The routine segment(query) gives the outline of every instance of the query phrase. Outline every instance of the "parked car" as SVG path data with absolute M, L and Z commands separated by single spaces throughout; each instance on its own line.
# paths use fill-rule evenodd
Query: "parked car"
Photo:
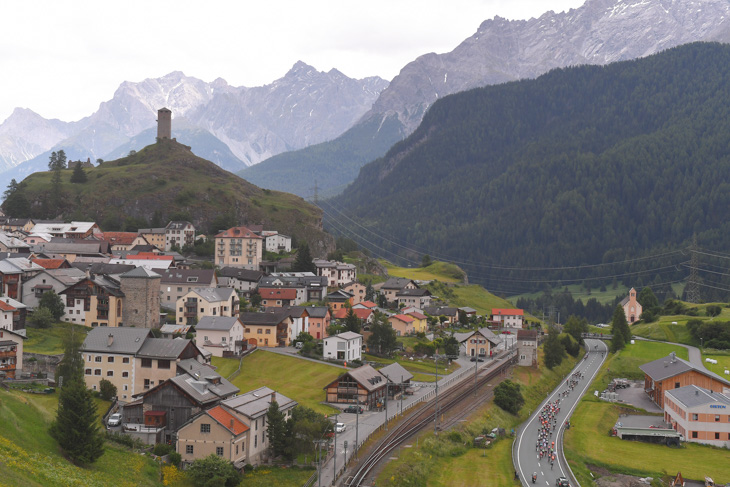
M 118 426 L 121 425 L 122 419 L 122 415 L 119 413 L 113 413 L 109 418 L 107 424 L 110 427 Z
M 356 405 L 347 406 L 344 410 L 345 413 L 351 413 L 362 414 L 365 410 L 361 407 L 355 406 Z
M 336 433 L 341 433 L 345 431 L 346 427 L 347 426 L 343 423 L 339 423 L 339 422 L 335 424 L 335 429 Z
M 480 357 L 473 356 L 475 357 L 471 357 L 470 361 L 473 362 L 484 362 L 484 358 L 481 358 L 484 356 L 478 356 Z
M 556 486 L 559 487 L 570 487 L 569 481 L 564 477 L 559 477 L 556 481 Z

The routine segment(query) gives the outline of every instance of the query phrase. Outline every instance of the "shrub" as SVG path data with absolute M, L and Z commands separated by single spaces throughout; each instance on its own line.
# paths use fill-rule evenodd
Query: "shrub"
M 173 450 L 172 446 L 165 443 L 159 443 L 155 445 L 153 449 L 153 453 L 157 456 L 164 456 L 172 452 Z
M 525 401 L 520 389 L 520 385 L 508 379 L 499 384 L 494 390 L 494 403 L 502 409 L 514 415 L 518 414 L 519 410 L 523 406 Z
M 177 452 L 170 452 L 168 457 L 169 461 L 170 464 L 176 466 L 177 468 L 180 464 L 181 460 L 181 454 Z
M 115 385 L 111 382 L 105 379 L 101 379 L 99 387 L 99 396 L 104 400 L 112 400 L 117 394 L 117 389 Z

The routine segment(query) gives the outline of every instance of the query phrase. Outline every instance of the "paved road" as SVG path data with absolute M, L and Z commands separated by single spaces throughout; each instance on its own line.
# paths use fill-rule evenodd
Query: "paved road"
M 585 392 L 605 360 L 608 348 L 603 341 L 586 339 L 586 343 L 589 350 L 584 359 L 579 362 L 569 375 L 580 372 L 583 376 L 565 398 L 562 394 L 568 389 L 565 382 L 555 389 L 521 427 L 518 433 L 515 462 L 523 486 L 531 485 L 532 474 L 537 472 L 537 480 L 535 485 L 544 486 L 554 486 L 557 479 L 562 476 L 571 478 L 567 464 L 562 453 L 562 437 L 567 419 L 569 419 L 579 400 Z M 536 445 L 540 423 L 539 414 L 545 404 L 554 402 L 559 399 L 559 411 L 556 415 L 557 425 L 552 436 L 548 441 L 548 446 L 552 441 L 556 442 L 557 460 L 552 468 L 549 461 L 545 457 L 541 460 L 536 450 Z

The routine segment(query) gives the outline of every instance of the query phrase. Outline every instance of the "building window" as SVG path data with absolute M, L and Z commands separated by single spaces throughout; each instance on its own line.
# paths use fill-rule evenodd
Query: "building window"
M 262 334 L 262 329 L 258 328 L 260 329 L 257 329 L 257 334 Z
M 679 388 L 680 387 L 680 383 L 679 382 L 675 382 L 675 388 Z
M 114 358 L 113 356 L 109 356 L 108 359 L 108 363 L 114 363 Z
M 697 413 L 693 413 L 692 415 L 692 419 L 690 420 L 694 421 L 698 421 L 698 415 Z
M 210 433 L 210 424 L 205 423 L 201 423 L 200 428 L 200 432 L 203 433 Z
M 266 329 L 266 334 L 269 335 L 271 334 L 271 330 L 270 329 Z
M 160 359 L 158 359 L 158 369 L 170 369 L 170 360 Z
M 123 387 L 123 390 L 126 391 L 128 390 L 128 386 L 126 383 Z
M 123 378 L 127 378 L 129 376 L 129 372 L 125 371 L 121 373 Z
M 186 445 L 186 454 L 188 454 L 192 455 L 194 451 L 193 446 L 194 445 Z
M 101 376 L 101 369 L 95 369 L 94 371 L 94 375 L 97 376 Z
M 125 357 L 122 359 L 122 363 L 125 364 L 129 364 L 130 362 L 130 361 L 129 357 Z
M 106 376 L 109 377 L 113 377 L 113 372 L 112 370 L 108 370 Z
M 720 438 L 720 434 L 721 433 L 717 432 L 715 434 L 715 440 L 719 440 Z
M 720 415 L 716 415 L 715 417 L 715 421 L 718 422 L 720 421 Z
M 691 436 L 693 439 L 697 439 L 698 437 L 698 432 L 696 431 L 692 431 Z
M 100 356 L 96 356 L 95 358 L 95 362 L 102 362 L 102 357 Z
M 223 456 L 224 452 L 224 448 L 222 447 L 216 447 L 216 454 L 221 457 Z
M 91 375 L 92 373 L 92 369 L 88 368 L 86 369 L 85 370 L 85 375 Z
M 146 358 L 142 358 L 141 361 L 141 367 L 146 368 L 151 368 L 152 366 L 152 359 Z

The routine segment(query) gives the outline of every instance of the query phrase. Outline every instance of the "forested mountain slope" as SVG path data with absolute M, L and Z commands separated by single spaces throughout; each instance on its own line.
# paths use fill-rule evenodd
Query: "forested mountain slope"
M 405 253 L 392 242 L 454 260 L 506 266 L 573 266 L 634 258 L 653 251 L 685 245 L 695 232 L 702 246 L 718 249 L 730 248 L 730 45 L 698 43 L 674 48 L 651 57 L 604 66 L 587 66 L 555 70 L 538 78 L 472 90 L 440 99 L 430 108 L 418 130 L 379 159 L 363 167 L 357 180 L 340 196 L 323 204 L 332 229 L 343 228 L 340 211 L 373 231 L 386 235 L 390 242 L 367 233 L 368 240 L 394 252 Z M 509 272 L 485 269 L 468 270 L 470 281 L 489 282 L 490 278 Z

